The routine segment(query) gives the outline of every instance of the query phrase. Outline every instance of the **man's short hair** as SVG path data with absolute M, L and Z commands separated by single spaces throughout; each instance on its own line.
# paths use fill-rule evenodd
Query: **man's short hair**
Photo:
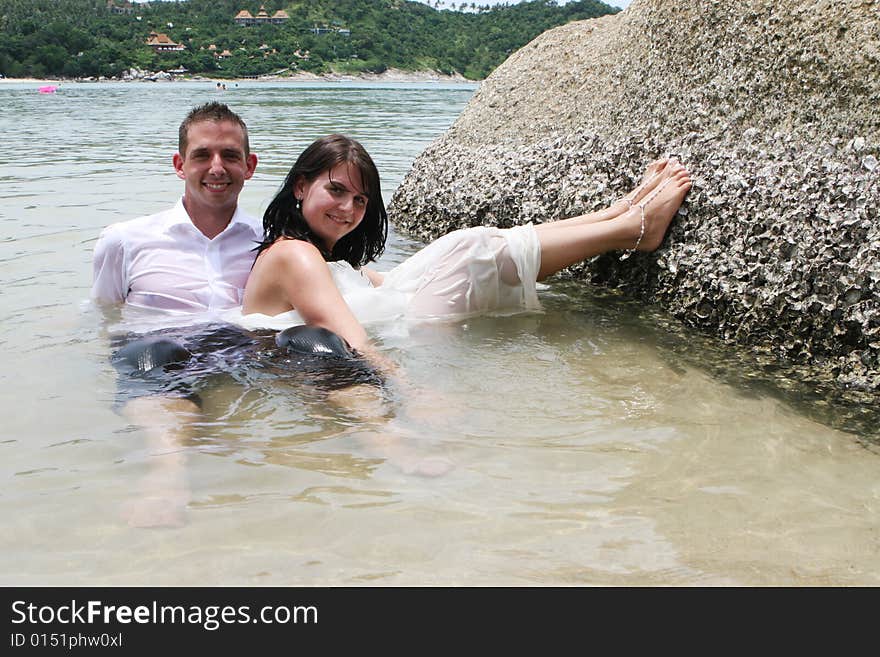
M 188 130 L 195 123 L 206 121 L 220 122 L 227 121 L 235 123 L 241 127 L 244 135 L 244 146 L 245 156 L 250 154 L 247 126 L 243 120 L 225 104 L 213 101 L 196 107 L 192 109 L 182 122 L 179 129 L 178 151 L 184 158 L 188 144 Z

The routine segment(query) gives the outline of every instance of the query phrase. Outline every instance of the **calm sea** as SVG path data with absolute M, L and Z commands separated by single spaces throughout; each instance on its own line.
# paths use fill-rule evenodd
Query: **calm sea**
M 171 167 L 178 123 L 192 105 L 220 97 L 245 117 L 261 164 L 241 199 L 247 210 L 260 214 L 298 152 L 318 135 L 346 131 L 367 145 L 384 176 L 386 202 L 416 155 L 451 124 L 473 92 L 472 85 L 243 83 L 221 94 L 208 82 L 161 84 L 64 84 L 55 95 L 40 95 L 34 85 L 0 85 L 0 283 L 2 366 L 0 445 L 1 584 L 283 585 L 880 584 L 880 459 L 870 436 L 839 429 L 820 412 L 794 403 L 776 389 L 719 373 L 734 370 L 728 354 L 666 333 L 650 308 L 558 281 L 543 292 L 545 314 L 434 325 L 385 342 L 384 350 L 405 370 L 417 395 L 395 399 L 381 421 L 361 422 L 305 385 L 257 371 L 216 385 L 184 444 L 164 452 L 114 410 L 116 380 L 101 317 L 88 303 L 93 243 L 103 225 L 166 208 L 183 190 Z M 171 460 L 181 467 L 187 498 L 176 529 L 130 527 L 131 509 L 168 493 L 156 467 Z M 409 464 L 423 458 L 451 467 L 439 478 L 411 474 Z M 395 236 L 384 261 L 397 262 L 418 246 Z

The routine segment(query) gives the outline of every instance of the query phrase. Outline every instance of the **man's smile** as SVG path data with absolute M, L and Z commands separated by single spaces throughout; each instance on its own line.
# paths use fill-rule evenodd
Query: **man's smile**
M 202 184 L 210 190 L 217 191 L 223 191 L 232 183 L 228 182 L 208 182 L 206 181 Z

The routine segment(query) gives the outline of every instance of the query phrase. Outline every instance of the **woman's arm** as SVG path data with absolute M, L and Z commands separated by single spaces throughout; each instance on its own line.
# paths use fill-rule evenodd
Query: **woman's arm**
M 307 324 L 323 327 L 336 333 L 348 341 L 351 346 L 362 352 L 369 347 L 369 341 L 365 331 L 353 314 L 336 286 L 326 262 L 316 247 L 304 240 L 284 239 L 275 243 L 260 256 L 255 264 L 248 281 L 244 299 L 243 312 L 247 314 L 257 312 L 269 315 L 275 315 L 295 309 Z
M 249 277 L 245 293 L 243 312 L 273 315 L 295 309 L 307 324 L 322 327 L 337 333 L 387 376 L 392 374 L 396 385 L 409 385 L 396 366 L 372 348 L 366 333 L 338 290 L 326 262 L 314 245 L 300 240 L 280 240 L 259 256 Z M 405 435 L 380 430 L 369 443 L 373 449 L 406 472 L 428 476 L 440 476 L 454 466 L 448 459 L 422 455 L 408 444 Z M 358 385 L 328 392 L 327 400 L 367 422 L 385 421 L 387 417 L 387 399 L 372 385 Z M 445 408 L 432 395 L 430 409 Z
M 283 239 L 274 244 L 259 256 L 249 277 L 244 297 L 243 314 L 260 313 L 268 315 L 275 315 L 295 309 L 308 325 L 324 327 L 342 337 L 355 349 L 387 373 L 394 369 L 392 364 L 374 350 L 365 331 L 350 309 L 336 286 L 326 262 L 316 247 L 305 241 L 293 239 Z

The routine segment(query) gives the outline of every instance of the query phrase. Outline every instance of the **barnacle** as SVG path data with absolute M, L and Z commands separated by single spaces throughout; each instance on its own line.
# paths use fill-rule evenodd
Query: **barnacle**
M 633 187 L 648 160 L 675 152 L 690 168 L 695 183 L 662 248 L 654 254 L 625 261 L 602 256 L 576 269 L 580 277 L 656 301 L 682 321 L 729 340 L 794 359 L 835 376 L 841 386 L 880 392 L 880 111 L 880 22 L 875 1 L 813 2 L 806 11 L 798 0 L 749 0 L 739 3 L 679 3 L 668 0 L 639 0 L 622 13 L 551 29 L 517 52 L 483 82 L 455 125 L 418 158 L 388 208 L 394 224 L 425 241 L 459 227 L 483 224 L 502 226 L 553 220 L 606 206 Z

